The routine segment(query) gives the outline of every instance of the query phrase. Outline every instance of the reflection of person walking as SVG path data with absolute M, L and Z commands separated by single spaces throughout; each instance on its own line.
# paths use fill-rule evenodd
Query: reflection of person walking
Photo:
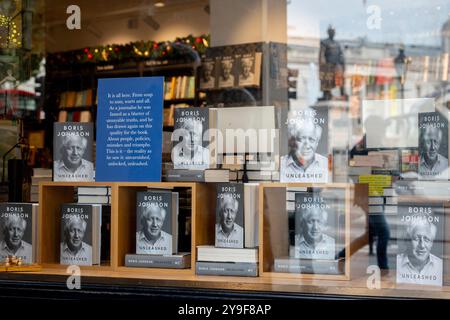
M 388 264 L 387 249 L 390 236 L 390 231 L 384 214 L 369 214 L 369 235 L 377 238 L 376 252 L 377 256 L 377 263 L 380 269 L 388 270 L 389 268 Z M 370 242 L 369 244 L 371 247 L 372 245 Z

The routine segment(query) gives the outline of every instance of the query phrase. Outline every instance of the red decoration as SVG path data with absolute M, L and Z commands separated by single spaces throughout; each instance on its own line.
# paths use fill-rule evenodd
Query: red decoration
M 88 47 L 87 49 L 86 47 L 84 50 L 85 53 L 88 53 L 89 51 Z
M 201 37 L 197 37 L 195 40 L 195 42 L 199 44 L 200 43 L 202 42 L 202 38 Z
M 88 59 L 92 59 L 93 57 L 93 56 L 90 52 L 88 55 Z
M 153 45 L 153 48 L 156 49 L 158 48 L 158 43 L 155 42 Z

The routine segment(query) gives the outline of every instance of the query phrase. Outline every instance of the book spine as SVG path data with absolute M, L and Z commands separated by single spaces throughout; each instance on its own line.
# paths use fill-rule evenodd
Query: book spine
M 156 268 L 162 268 L 183 269 L 190 268 L 190 255 L 186 260 L 186 257 L 180 256 L 168 256 L 146 255 L 141 255 L 127 254 L 125 258 L 125 266 L 128 267 Z
M 275 259 L 274 268 L 274 272 L 287 273 L 292 273 L 315 274 L 329 274 L 334 275 L 341 274 L 339 268 L 338 261 L 318 261 L 303 263 L 297 260 Z
M 232 276 L 237 276 L 258 277 L 258 265 L 250 263 L 226 263 L 204 262 L 196 262 L 196 275 L 209 275 Z

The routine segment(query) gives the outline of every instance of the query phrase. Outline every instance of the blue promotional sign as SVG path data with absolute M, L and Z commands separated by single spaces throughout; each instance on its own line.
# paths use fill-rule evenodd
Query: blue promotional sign
M 98 100 L 96 146 L 96 167 L 95 180 L 103 182 L 157 182 L 161 181 L 163 113 L 163 93 L 164 77 L 136 77 L 134 78 L 123 78 L 99 79 L 98 88 Z

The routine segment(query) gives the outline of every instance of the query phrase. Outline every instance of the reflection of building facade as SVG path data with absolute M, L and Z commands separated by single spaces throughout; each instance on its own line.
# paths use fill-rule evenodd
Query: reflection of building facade
M 351 96 L 356 94 L 361 102 L 364 99 L 395 99 L 401 97 L 401 90 L 396 69 L 393 60 L 398 53 L 399 44 L 379 43 L 369 42 L 363 39 L 355 40 L 336 40 L 341 44 L 346 62 L 345 79 L 345 92 Z M 442 82 L 447 80 L 448 76 L 444 70 L 448 70 L 448 54 L 442 54 L 440 47 L 435 47 L 415 45 L 405 47 L 406 56 L 411 58 L 407 66 L 406 80 L 404 86 L 404 98 L 415 98 L 435 95 L 441 88 Z M 288 54 L 289 68 L 299 70 L 299 77 L 297 83 L 297 100 L 291 100 L 291 106 L 308 106 L 322 96 L 318 74 L 318 59 L 320 48 L 320 39 L 312 38 L 289 37 Z M 333 92 L 334 96 L 339 96 L 339 92 Z

